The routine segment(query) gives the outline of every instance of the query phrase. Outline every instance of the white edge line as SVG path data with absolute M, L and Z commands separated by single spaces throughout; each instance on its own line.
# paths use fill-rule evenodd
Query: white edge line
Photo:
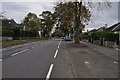
M 47 80 L 49 80 L 53 67 L 53 65 L 52 63 L 47 74 L 46 79 Z
M 54 58 L 56 58 L 58 51 L 57 49 L 54 56 Z
M 23 52 L 27 51 L 29 49 L 24 49 L 26 50 L 23 50 L 19 52 L 13 54 L 10 56 L 14 56 Z

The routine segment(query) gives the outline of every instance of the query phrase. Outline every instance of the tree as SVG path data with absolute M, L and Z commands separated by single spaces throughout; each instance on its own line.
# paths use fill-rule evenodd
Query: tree
M 36 32 L 37 37 L 38 36 L 38 32 L 40 27 L 40 20 L 37 16 L 36 14 L 29 12 L 31 13 L 28 13 L 23 22 L 24 26 L 25 26 L 25 30 L 33 31 Z
M 86 17 L 87 20 L 84 20 L 82 14 L 85 14 L 87 12 L 83 10 L 86 10 L 85 8 L 87 8 L 87 7 L 83 8 L 83 4 L 82 4 L 83 3 L 83 0 L 80 0 L 80 2 L 77 1 L 75 2 L 75 13 L 77 14 L 75 15 L 76 17 L 75 18 L 76 25 L 75 26 L 76 29 L 75 29 L 75 43 L 79 43 L 79 32 L 82 33 L 82 29 L 79 28 L 79 26 L 81 26 L 81 28 L 82 28 L 82 26 L 84 23 L 82 21 L 87 22 L 87 20 L 89 21 L 91 19 L 89 18 L 91 15 L 90 16 Z M 89 1 L 87 2 L 89 7 L 92 8 L 93 5 L 92 2 L 90 2 Z M 112 5 L 110 5 L 111 3 L 108 2 L 104 2 L 107 3 L 107 5 L 110 7 Z M 101 8 L 101 3 L 99 2 L 99 7 L 102 10 L 102 8 Z M 90 11 L 87 11 L 89 13 Z M 80 29 L 80 32 L 79 29 Z M 82 12 L 84 12 L 82 13 Z M 88 8 L 89 9 L 89 8 Z M 88 15 L 88 14 L 87 14 Z
M 3 15 L 7 12 L 5 11 L 1 12 L 0 13 L 0 19 L 4 19 L 5 17 L 5 15 Z
M 57 24 L 65 34 L 71 34 L 69 33 L 73 34 L 74 32 L 75 42 L 75 43 L 79 43 L 79 35 L 81 32 L 83 28 L 84 30 L 84 28 L 87 23 L 88 20 L 89 22 L 91 15 L 90 10 L 85 6 L 81 4 L 81 9 L 78 4 L 79 3 L 74 4 L 73 2 L 68 2 L 64 3 L 60 2 L 55 8 L 55 12 L 56 12 L 58 16 L 57 20 L 58 24 Z M 80 17 L 82 18 L 80 22 Z M 77 11 L 80 10 L 82 11 Z
M 59 21 L 58 19 L 59 23 L 58 21 L 59 24 L 62 28 L 64 32 L 69 33 L 71 26 L 73 26 L 73 30 L 75 43 L 79 43 L 79 36 L 82 32 L 82 28 L 83 30 L 85 26 L 89 24 L 86 22 L 90 21 L 91 15 L 92 15 L 90 9 L 91 8 L 93 8 L 94 7 L 92 3 L 93 2 L 88 1 L 88 2 L 85 1 L 85 4 L 87 3 L 87 6 L 82 3 L 84 3 L 84 2 L 83 0 L 79 0 L 81 1 L 79 2 L 76 0 L 76 2 L 61 2 L 56 5 L 55 10 L 57 14 L 58 12 L 59 18 L 58 17 Z M 99 9 L 103 9 L 101 8 L 101 4 L 99 1 L 98 5 L 99 3 Z M 109 6 L 111 6 L 109 2 L 104 2 Z M 72 23 L 74 23 L 74 27 L 73 25 Z
M 41 27 L 42 25 L 41 29 L 42 35 L 47 38 L 50 37 L 50 34 L 54 25 L 54 15 L 49 11 L 43 11 L 42 14 L 38 15 L 41 17 Z

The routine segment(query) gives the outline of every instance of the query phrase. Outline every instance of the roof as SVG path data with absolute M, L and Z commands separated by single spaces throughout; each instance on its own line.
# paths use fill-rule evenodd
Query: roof
M 113 31 L 120 31 L 120 22 L 116 27 L 111 30 Z
M 1 22 L 2 20 L 2 28 L 9 29 L 13 29 L 18 27 L 21 28 L 24 26 L 22 24 L 18 24 L 13 20 L 15 19 L 4 19 L 0 20 Z
M 116 31 L 120 30 L 120 22 L 117 23 L 108 28 L 106 28 L 106 31 Z

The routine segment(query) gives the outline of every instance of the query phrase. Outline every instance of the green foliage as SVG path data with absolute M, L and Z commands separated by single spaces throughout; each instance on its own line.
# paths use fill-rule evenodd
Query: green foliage
M 15 31 L 11 30 L 2 29 L 2 36 L 7 37 L 13 37 L 14 33 L 14 32 Z M 0 30 L 0 32 L 1 32 L 1 31 Z
M 82 28 L 83 30 L 85 26 L 90 19 L 91 15 L 90 11 L 86 6 L 82 5 L 82 2 L 81 5 L 77 3 L 77 4 L 76 6 L 74 2 L 68 2 L 64 3 L 60 2 L 60 4 L 59 2 L 55 8 L 55 12 L 57 15 L 57 21 L 56 19 L 57 23 L 57 26 L 60 27 L 61 31 L 65 34 L 66 34 L 66 35 L 71 33 L 72 34 L 74 33 L 74 36 L 75 42 L 79 42 L 79 34 L 83 33 L 82 32 Z M 73 31 L 74 29 L 74 32 Z
M 83 39 L 88 39 L 88 33 L 85 33 L 81 35 L 80 38 Z
M 40 25 L 40 20 L 37 16 L 36 14 L 32 13 L 28 13 L 24 20 L 24 25 L 26 30 L 39 31 Z
M 49 11 L 43 11 L 41 15 L 40 13 L 41 21 L 41 28 L 40 29 L 42 33 L 42 36 L 48 38 L 50 36 L 50 32 L 51 32 L 54 25 L 55 19 L 55 15 Z
M 21 37 L 38 37 L 36 35 L 37 33 L 33 31 L 21 31 Z
M 119 34 L 118 33 L 108 32 L 95 32 L 97 33 L 93 33 L 92 36 L 94 39 L 95 40 L 99 40 L 97 39 L 103 38 L 107 41 L 114 41 L 118 40 L 119 36 Z

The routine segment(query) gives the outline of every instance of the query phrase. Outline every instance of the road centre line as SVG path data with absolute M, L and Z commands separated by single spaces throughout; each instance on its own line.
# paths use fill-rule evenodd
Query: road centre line
M 56 47 L 59 49 L 60 46 Z
M 57 56 L 59 47 L 60 47 L 61 41 L 60 41 L 56 51 L 54 57 L 55 59 L 56 57 Z
M 26 49 L 24 50 L 23 50 L 19 52 L 13 54 L 10 56 L 14 56 L 24 52 L 30 49 Z
M 54 57 L 55 59 L 58 53 L 58 50 L 56 50 Z
M 59 45 L 60 47 L 61 42 L 60 40 Z
M 88 64 L 90 63 L 86 61 L 83 63 Z
M 30 47 L 33 48 L 35 47 Z
M 47 80 L 49 80 L 52 70 L 54 65 L 52 63 L 47 74 L 46 79 Z
M 0 59 L 0 63 L 2 60 L 3 59 Z
M 118 64 L 118 62 L 114 61 L 113 62 L 114 64 Z

